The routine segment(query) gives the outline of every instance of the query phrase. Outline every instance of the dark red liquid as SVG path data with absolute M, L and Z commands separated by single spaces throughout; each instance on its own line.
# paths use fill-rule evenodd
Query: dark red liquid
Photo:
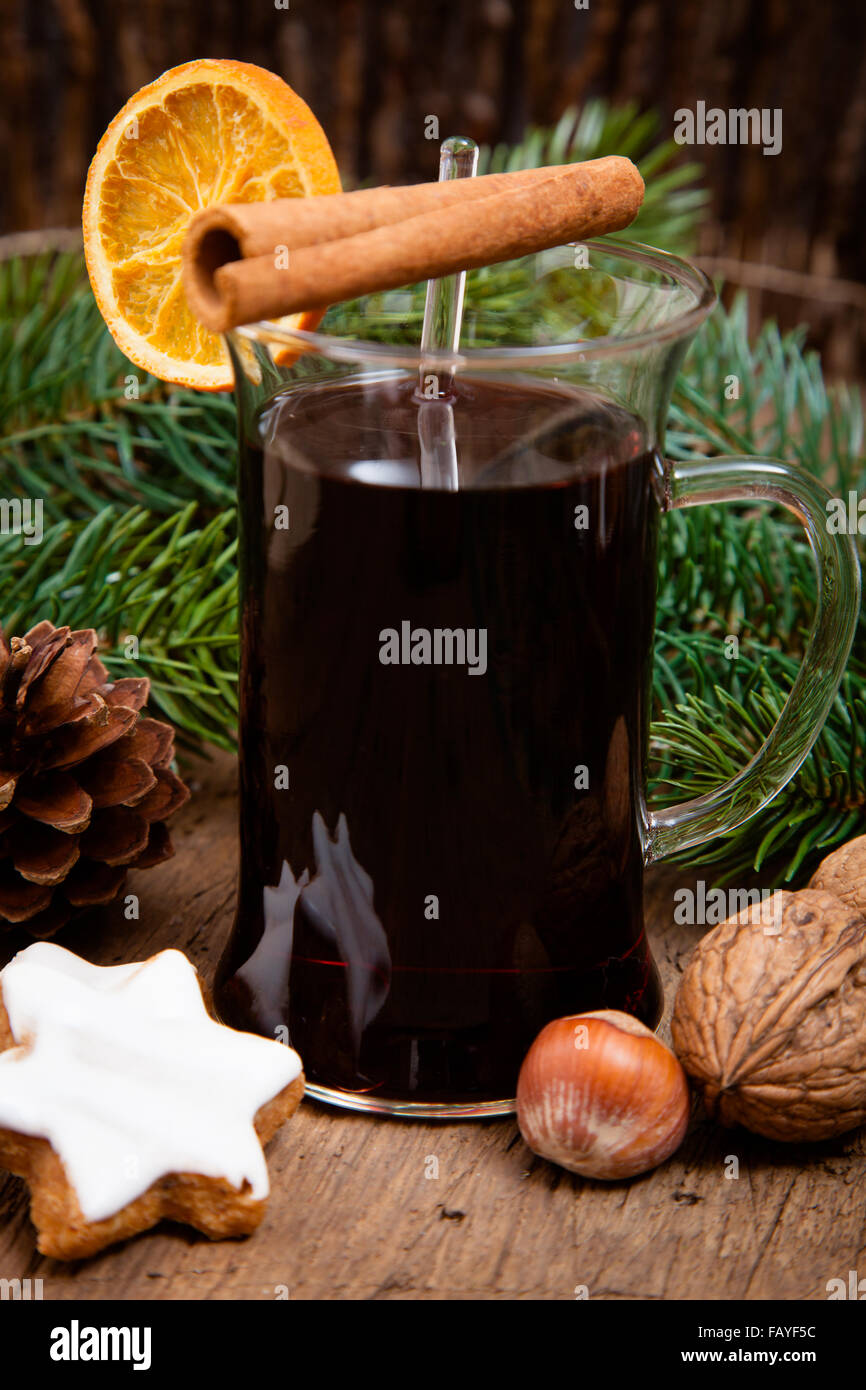
M 621 1007 L 654 1025 L 661 993 L 643 933 L 640 822 L 655 579 L 654 459 L 637 418 L 583 391 L 462 380 L 452 401 L 456 445 L 448 448 L 448 412 L 427 412 L 422 452 L 413 382 L 390 379 L 364 385 L 316 385 L 275 398 L 260 420 L 262 447 L 247 447 L 242 458 L 241 883 L 236 929 L 218 974 L 217 1005 L 228 1022 L 269 1033 L 286 1022 L 310 1082 L 387 1099 L 470 1104 L 513 1097 L 521 1058 L 549 1019 L 581 1010 Z M 435 631 L 465 634 L 463 664 L 382 664 L 383 634 L 406 623 L 418 657 L 435 654 Z M 460 658 L 460 639 L 441 638 L 438 655 Z M 274 528 L 279 507 L 288 508 L 288 529 Z M 428 485 L 452 482 L 455 458 L 460 490 Z M 486 669 L 482 671 L 480 630 L 486 631 Z M 412 647 L 397 645 L 390 654 L 411 657 Z

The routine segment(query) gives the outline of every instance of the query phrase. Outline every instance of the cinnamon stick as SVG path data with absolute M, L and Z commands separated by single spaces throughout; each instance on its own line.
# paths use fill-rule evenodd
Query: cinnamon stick
M 278 199 L 267 202 L 216 205 L 200 212 L 191 219 L 187 235 L 187 252 L 193 257 L 197 256 L 202 239 L 215 231 L 225 231 L 236 240 L 241 257 L 250 258 L 271 253 L 278 243 L 290 250 L 350 236 L 462 201 L 475 200 L 546 179 L 578 167 L 573 164 L 541 167 L 502 174 L 489 174 L 470 179 L 430 182 L 405 186 L 382 186 L 358 191 L 305 198 Z M 590 171 L 607 160 L 586 161 L 581 167 Z
M 643 180 L 630 160 L 613 156 L 583 163 L 402 188 L 383 188 L 311 198 L 222 206 L 205 210 L 192 220 L 184 245 L 184 286 L 193 310 L 208 329 L 221 332 L 242 323 L 284 316 L 366 294 L 526 255 L 556 245 L 620 229 L 633 221 L 643 196 Z

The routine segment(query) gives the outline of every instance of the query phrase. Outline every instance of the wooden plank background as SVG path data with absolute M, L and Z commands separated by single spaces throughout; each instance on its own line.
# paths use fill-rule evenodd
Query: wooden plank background
M 866 279 L 866 246 L 861 230 L 866 202 L 866 7 L 843 0 L 731 0 L 592 0 L 585 10 L 566 0 L 284 0 L 101 0 L 4 0 L 0 33 L 0 187 L 0 232 L 78 224 L 86 169 L 103 130 L 130 95 L 169 67 L 198 57 L 236 57 L 278 71 L 311 105 L 328 133 L 347 185 L 363 180 L 398 182 L 435 176 L 437 144 L 424 137 L 426 116 L 437 115 L 442 135 L 462 132 L 481 142 L 518 141 L 529 124 L 552 124 L 565 109 L 597 95 L 659 111 L 661 135 L 672 136 L 676 111 L 702 100 L 710 107 L 783 110 L 783 153 L 766 158 L 759 147 L 705 146 L 685 152 L 702 160 L 714 203 L 701 248 L 729 280 L 751 284 L 760 316 L 778 315 L 787 326 L 806 320 L 833 371 L 862 376 L 866 363 L 862 286 Z M 761 274 L 762 265 L 810 277 L 792 280 Z M 841 299 L 834 291 L 833 278 L 848 282 Z
M 697 1117 L 682 1148 L 664 1167 L 629 1183 L 602 1184 L 581 1180 L 531 1155 L 512 1120 L 435 1124 L 354 1116 L 308 1102 L 268 1147 L 273 1192 L 264 1223 L 250 1239 L 212 1243 L 186 1228 L 165 1226 L 71 1267 L 38 1256 L 27 1214 L 26 1189 L 18 1179 L 0 1174 L 0 1278 L 42 1278 L 45 1299 L 456 1299 L 573 1299 L 580 1285 L 595 1299 L 824 1299 L 828 1280 L 866 1266 L 866 1137 L 863 1133 L 809 1147 L 779 1146 L 738 1131 L 722 1131 Z M 64 939 L 66 944 L 101 964 L 140 959 L 170 944 L 186 950 L 209 980 L 231 924 L 236 860 L 235 763 L 227 755 L 188 771 L 196 794 L 177 820 L 175 859 L 151 872 L 133 875 L 129 887 L 141 896 L 141 920 L 127 923 L 118 909 Z M 679 971 L 701 929 L 673 926 L 673 888 L 692 882 L 680 869 L 656 869 L 648 878 L 647 909 L 669 1008 Z M 724 1177 L 730 1155 L 739 1158 L 739 1178 Z M 6 937 L 0 964 L 24 941 Z M 431 1157 L 438 1159 L 438 1178 L 428 1178 Z

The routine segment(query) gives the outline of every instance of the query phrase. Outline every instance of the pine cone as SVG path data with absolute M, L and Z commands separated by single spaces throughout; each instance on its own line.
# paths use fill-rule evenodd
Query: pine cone
M 147 678 L 112 680 L 96 654 L 97 636 L 93 630 L 72 631 L 45 621 L 7 643 L 0 631 L 0 924 L 21 925 L 35 937 L 51 936 L 83 910 L 111 901 L 122 888 L 128 867 L 149 868 L 174 854 L 164 821 L 188 799 L 189 791 L 170 768 L 175 733 L 169 725 L 138 714 L 150 693 Z

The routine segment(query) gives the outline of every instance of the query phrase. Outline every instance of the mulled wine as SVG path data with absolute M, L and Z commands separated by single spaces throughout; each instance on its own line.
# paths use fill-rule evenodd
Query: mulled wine
M 267 402 L 241 452 L 241 872 L 237 924 L 217 978 L 216 1003 L 227 1022 L 273 1035 L 286 1028 L 312 1086 L 389 1100 L 472 1105 L 513 1096 L 521 1060 L 538 1030 L 554 1016 L 600 1008 L 626 1009 L 653 1026 L 660 1013 L 660 990 L 643 929 L 641 817 L 655 588 L 656 460 L 639 417 L 585 389 L 536 379 L 458 378 L 437 399 L 425 400 L 416 378 L 394 373 L 296 385 Z

